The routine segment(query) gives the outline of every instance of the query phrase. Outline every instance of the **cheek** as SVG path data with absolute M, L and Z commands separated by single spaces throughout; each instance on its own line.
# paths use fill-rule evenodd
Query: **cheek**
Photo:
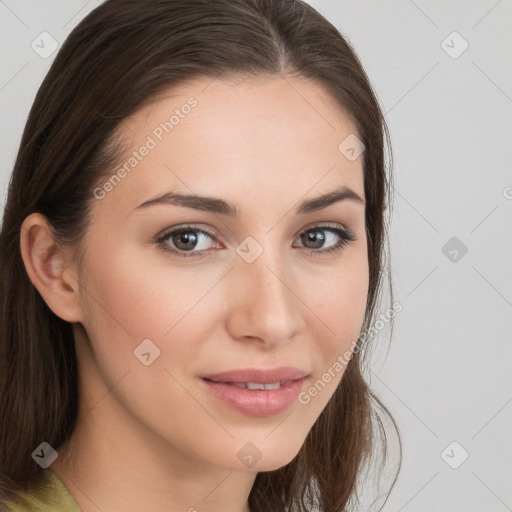
M 220 308 L 207 293 L 221 277 L 222 272 L 204 272 L 199 278 L 196 273 L 165 265 L 165 257 L 154 265 L 146 264 L 151 258 L 121 252 L 117 249 L 111 253 L 117 256 L 106 261 L 100 257 L 91 260 L 91 270 L 88 274 L 86 286 L 88 291 L 87 305 L 91 321 L 85 326 L 94 352 L 94 361 L 85 356 L 84 360 L 92 386 L 100 386 L 99 381 L 103 381 L 117 399 L 112 407 L 120 406 L 140 422 L 151 425 L 151 429 L 159 432 L 163 438 L 171 438 L 186 451 L 197 442 L 198 432 L 190 424 L 192 418 L 209 418 L 199 403 L 191 397 L 190 373 L 195 366 L 212 321 L 219 313 L 214 307 Z M 146 367 L 134 352 L 142 354 L 138 346 L 149 347 L 151 363 Z M 97 400 L 106 393 L 101 387 L 97 392 Z M 212 430 L 219 427 L 212 421 L 206 426 Z M 153 344 L 140 345 L 148 338 Z
M 357 259 L 343 261 L 337 268 L 316 276 L 303 289 L 306 302 L 317 317 L 317 325 L 324 325 L 325 338 L 331 346 L 331 350 L 340 349 L 344 350 L 359 336 L 365 314 L 369 280 L 367 260 L 363 258 Z
M 201 330 L 217 313 L 215 303 L 208 299 L 208 293 L 222 277 L 223 269 L 212 268 L 200 272 L 190 267 L 171 266 L 166 264 L 165 255 L 161 258 L 154 255 L 154 249 L 138 251 L 111 244 L 100 253 L 90 254 L 88 266 L 85 298 L 90 320 L 86 328 L 95 345 L 96 356 L 111 367 L 113 363 L 126 369 L 141 364 L 132 353 L 143 340 L 150 339 L 161 352 L 154 365 L 169 368 L 183 368 L 188 361 L 196 355 L 198 347 L 194 346 L 194 339 L 201 339 Z M 168 349 L 172 344 L 172 358 L 169 362 Z M 102 253 L 115 255 L 106 260 Z
M 309 293 L 304 292 L 304 301 L 312 312 L 310 317 L 311 337 L 314 341 L 318 364 L 315 378 L 311 380 L 299 397 L 299 404 L 306 407 L 311 418 L 317 418 L 328 403 L 342 379 L 360 334 L 365 314 L 368 289 L 368 273 L 367 260 L 363 258 L 349 262 L 348 259 L 334 272 L 315 277 L 315 286 L 312 281 L 304 282 L 304 290 L 308 289 Z

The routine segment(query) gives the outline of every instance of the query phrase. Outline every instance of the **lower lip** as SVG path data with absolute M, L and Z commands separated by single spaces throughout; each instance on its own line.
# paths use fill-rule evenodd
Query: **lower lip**
M 230 407 L 249 416 L 258 417 L 267 417 L 275 415 L 285 410 L 295 402 L 302 388 L 305 378 L 300 379 L 293 381 L 286 385 L 274 390 L 252 390 L 223 383 L 212 382 L 201 378 L 200 380 L 210 392 Z

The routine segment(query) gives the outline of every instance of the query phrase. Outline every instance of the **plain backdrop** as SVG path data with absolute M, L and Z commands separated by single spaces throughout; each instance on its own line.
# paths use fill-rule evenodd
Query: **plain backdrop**
M 373 85 L 390 129 L 394 156 L 395 198 L 391 228 L 391 254 L 394 296 L 404 307 L 396 316 L 392 341 L 383 329 L 372 360 L 371 383 L 397 419 L 404 445 L 402 472 L 384 509 L 388 512 L 500 512 L 512 509 L 512 443 L 510 432 L 512 421 L 512 270 L 512 2 L 508 0 L 454 1 L 414 0 L 310 0 L 311 4 L 332 22 L 353 45 Z M 72 29 L 98 2 L 79 0 L 0 0 L 0 109 L 1 113 L 0 200 L 2 205 L 26 118 L 37 90 L 56 53 L 44 58 L 32 48 L 45 31 L 60 45 Z

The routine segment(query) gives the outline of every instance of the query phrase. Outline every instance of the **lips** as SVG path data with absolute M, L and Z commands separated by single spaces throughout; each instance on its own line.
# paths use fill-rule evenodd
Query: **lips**
M 307 376 L 308 372 L 299 369 L 294 367 L 286 366 L 282 366 L 270 369 L 257 369 L 253 368 L 232 370 L 214 374 L 203 375 L 202 378 L 206 380 L 220 383 L 233 384 L 246 384 L 250 383 L 255 384 L 272 384 L 279 383 L 284 386 L 292 381 L 301 379 Z
M 263 390 L 259 389 L 255 390 L 247 389 L 239 383 L 234 383 L 228 384 L 221 382 L 209 380 L 202 377 L 199 381 L 202 388 L 225 405 L 247 416 L 256 417 L 269 417 L 281 413 L 297 402 L 297 398 L 301 391 L 306 378 L 289 381 L 290 383 L 277 389 Z
M 232 370 L 214 374 L 203 375 L 199 380 L 202 388 L 229 407 L 248 416 L 257 417 L 269 417 L 282 412 L 295 403 L 306 379 L 308 372 L 289 366 L 282 366 L 269 369 L 257 369 L 253 368 Z

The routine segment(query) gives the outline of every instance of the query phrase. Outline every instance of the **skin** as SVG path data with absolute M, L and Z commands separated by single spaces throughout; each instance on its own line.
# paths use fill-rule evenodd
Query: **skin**
M 342 140 L 358 131 L 320 85 L 306 78 L 267 77 L 242 81 L 196 79 L 157 98 L 119 125 L 119 132 L 130 145 L 129 153 L 139 148 L 156 127 L 193 95 L 199 104 L 102 199 L 93 200 L 93 221 L 86 237 L 83 268 L 74 261 L 75 248 L 56 245 L 43 215 L 33 212 L 22 225 L 21 250 L 29 277 L 53 312 L 74 325 L 81 377 L 79 422 L 70 443 L 57 447 L 59 456 L 51 466 L 85 512 L 112 512 L 120 510 L 248 512 L 248 496 L 258 472 L 281 468 L 297 455 L 308 433 L 342 379 L 342 370 L 306 405 L 296 403 L 277 416 L 253 418 L 229 408 L 199 386 L 198 375 L 240 368 L 270 368 L 283 365 L 295 366 L 310 373 L 303 389 L 307 390 L 343 353 L 352 348 L 363 321 L 368 290 L 368 268 L 364 205 L 347 199 L 310 214 L 295 215 L 295 204 L 347 185 L 364 199 L 363 155 L 351 162 L 337 148 Z M 237 219 L 168 204 L 131 212 L 142 202 L 171 189 L 179 192 L 215 196 L 235 203 L 239 214 Z M 188 223 L 216 232 L 216 239 L 200 235 L 198 246 L 204 257 L 179 257 L 163 251 L 162 246 L 176 247 L 177 236 L 157 245 L 155 236 Z M 326 230 L 324 246 L 304 245 L 300 233 L 326 223 L 351 229 L 357 238 L 338 251 L 322 254 L 320 249 L 335 245 L 340 238 Z M 148 367 L 133 355 L 136 348 L 147 337 L 160 349 L 160 356 Z M 249 235 L 264 249 L 250 265 L 236 253 L 236 247 Z M 248 441 L 262 453 L 260 461 L 248 469 L 236 455 Z

